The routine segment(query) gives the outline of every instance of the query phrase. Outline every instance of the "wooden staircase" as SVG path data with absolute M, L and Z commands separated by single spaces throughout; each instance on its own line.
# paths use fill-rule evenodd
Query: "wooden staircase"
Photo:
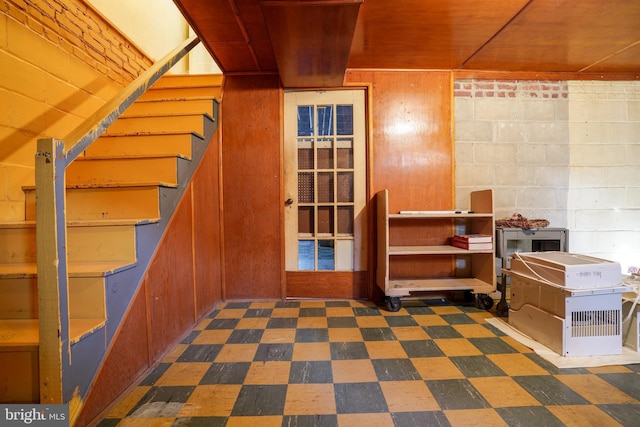
M 220 96 L 221 76 L 165 76 L 144 94 L 97 140 L 66 171 L 66 203 L 71 361 L 80 360 L 83 367 L 73 376 L 81 378 L 78 385 L 81 393 L 86 392 L 141 280 L 165 228 L 216 128 L 217 105 L 214 99 Z M 38 303 L 35 212 L 35 185 L 25 186 L 25 221 L 0 224 L 0 403 L 36 403 L 40 402 L 38 359 Z

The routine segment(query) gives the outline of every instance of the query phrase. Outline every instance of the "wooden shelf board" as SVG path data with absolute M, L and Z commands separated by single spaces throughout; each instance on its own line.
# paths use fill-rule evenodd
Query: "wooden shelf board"
M 449 245 L 445 245 L 441 246 L 389 246 L 389 255 L 455 255 L 485 253 L 492 254 L 494 249 L 484 250 L 468 250 Z
M 38 319 L 0 319 L 0 350 L 11 351 L 28 351 L 37 349 L 39 342 L 39 330 Z M 70 319 L 70 325 L 69 336 L 72 343 L 77 342 L 83 337 L 91 333 L 104 326 L 106 319 Z
M 390 279 L 388 289 L 386 296 L 407 296 L 412 292 L 444 291 L 459 290 L 470 290 L 476 293 L 489 293 L 495 291 L 495 287 L 492 283 L 487 283 L 475 278 L 440 278 L 436 279 Z

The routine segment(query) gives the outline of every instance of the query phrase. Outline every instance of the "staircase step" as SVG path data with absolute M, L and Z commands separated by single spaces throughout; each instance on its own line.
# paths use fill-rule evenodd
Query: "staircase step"
M 176 74 L 172 75 L 165 75 L 155 83 L 150 89 L 151 91 L 159 89 L 172 88 L 203 87 L 214 87 L 221 88 L 223 81 L 223 75 L 219 74 L 179 75 Z
M 0 319 L 0 354 L 4 351 L 28 351 L 37 349 L 39 342 L 39 330 L 38 319 Z M 106 324 L 104 319 L 97 318 L 95 319 L 70 319 L 69 335 L 71 343 L 77 342 L 87 335 L 103 327 Z
M 135 226 L 142 221 L 120 220 L 111 221 L 88 221 L 68 222 L 67 233 L 67 258 L 69 263 L 80 262 L 109 262 L 127 264 L 132 264 L 136 262 L 135 245 L 136 247 Z M 30 221 L 16 223 L 0 224 L 0 264 L 23 264 L 36 263 L 36 231 L 35 222 Z
M 176 156 L 188 159 L 192 159 L 192 146 L 194 141 L 202 141 L 202 137 L 196 134 L 189 132 L 182 133 L 129 134 L 122 134 L 104 135 L 99 138 L 85 150 L 85 157 L 105 157 L 112 156 L 116 157 L 149 155 L 156 156 Z
M 131 134 L 137 133 L 140 134 L 146 134 L 158 132 L 195 132 L 200 135 L 204 135 L 204 128 L 205 124 L 203 114 L 182 114 L 184 115 L 161 116 L 146 116 L 122 117 L 117 120 L 105 131 L 104 135 Z
M 213 99 L 209 97 L 203 98 L 187 98 L 160 100 L 139 101 L 130 106 L 121 116 L 122 117 L 166 116 L 192 114 L 207 114 L 212 118 L 214 115 L 214 103 Z
M 133 219 L 158 221 L 160 217 L 160 189 L 158 185 L 137 186 L 118 185 L 119 186 L 83 187 L 68 187 L 66 191 L 66 202 L 67 220 L 124 219 Z M 36 217 L 36 206 L 35 187 L 24 187 L 26 208 L 25 215 L 27 221 L 34 221 Z
M 158 156 L 156 157 L 132 157 L 110 158 L 78 157 L 66 170 L 66 182 L 68 186 L 88 186 L 129 184 L 142 185 L 150 185 L 155 184 L 173 187 L 178 185 L 177 156 Z

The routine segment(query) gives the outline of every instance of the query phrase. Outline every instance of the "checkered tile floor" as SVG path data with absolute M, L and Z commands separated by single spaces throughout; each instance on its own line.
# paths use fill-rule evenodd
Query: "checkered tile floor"
M 349 301 L 306 301 L 226 303 L 200 323 L 189 336 L 167 354 L 162 363 L 116 404 L 99 426 L 347 426 L 466 426 L 471 425 L 512 426 L 640 426 L 640 365 L 614 366 L 584 369 L 558 369 L 484 321 L 493 314 L 474 308 L 437 301 L 405 301 L 398 312 L 390 312 L 369 302 Z

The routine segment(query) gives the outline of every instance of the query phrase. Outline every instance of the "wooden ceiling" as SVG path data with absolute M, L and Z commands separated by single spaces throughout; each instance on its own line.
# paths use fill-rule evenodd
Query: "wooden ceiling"
M 516 72 L 534 74 L 564 73 L 573 78 L 623 79 L 640 79 L 640 0 L 494 0 L 490 1 L 462 0 L 173 0 L 224 72 L 230 74 L 279 73 L 284 87 L 320 87 L 341 86 L 346 69 L 393 69 L 454 70 L 467 75 L 488 71 L 509 73 Z

